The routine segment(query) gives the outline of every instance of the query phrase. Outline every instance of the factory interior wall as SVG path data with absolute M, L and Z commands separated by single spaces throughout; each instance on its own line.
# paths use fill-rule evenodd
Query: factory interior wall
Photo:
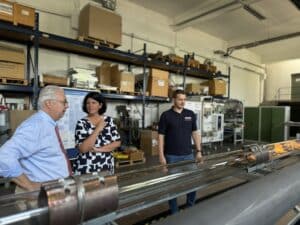
M 300 73 L 300 69 L 299 67 L 300 63 L 300 59 L 291 59 L 293 60 L 288 60 L 277 62 L 271 63 L 266 65 L 267 75 L 268 73 L 265 88 L 265 100 L 268 101 L 273 101 L 278 99 L 279 98 L 282 100 L 290 100 L 291 86 L 291 74 L 298 73 Z M 280 88 L 280 96 L 278 96 L 279 90 Z
M 227 42 L 192 28 L 188 28 L 177 31 L 172 30 L 171 26 L 172 22 L 169 18 L 156 12 L 144 8 L 126 0 L 117 1 L 117 12 L 122 15 L 122 28 L 123 32 L 121 49 L 135 51 L 142 49 L 145 42 L 147 45 L 147 52 L 154 52 L 161 51 L 165 54 L 170 53 L 175 53 L 182 56 L 188 52 L 194 52 L 198 60 L 203 63 L 205 58 L 210 58 L 223 74 L 228 74 L 228 67 L 230 64 L 231 70 L 231 76 L 230 97 L 242 100 L 245 106 L 256 106 L 261 102 L 262 94 L 261 88 L 263 80 L 257 72 L 263 72 L 255 66 L 230 58 L 222 57 L 213 53 L 216 49 L 225 51 L 227 47 Z M 40 14 L 40 30 L 77 39 L 78 20 L 79 10 L 89 1 L 85 0 L 73 0 L 55 1 L 43 0 L 39 1 L 31 0 L 18 0 L 22 4 L 35 7 Z M 41 49 L 39 56 L 39 68 L 40 74 L 47 73 L 66 74 L 67 68 L 74 67 L 92 68 L 101 64 L 101 60 L 77 55 Z M 233 53 L 234 56 L 258 65 L 261 65 L 261 58 L 257 55 L 247 50 L 241 50 Z M 146 126 L 157 119 L 156 104 L 148 104 L 146 110 Z M 175 74 L 171 74 L 171 82 L 179 84 L 182 83 L 182 75 Z M 200 82 L 199 79 L 187 77 L 186 82 Z M 141 73 L 141 68 L 134 68 L 133 73 Z M 117 103 L 112 103 L 109 107 L 114 107 Z M 137 105 L 136 108 L 141 109 L 141 105 Z

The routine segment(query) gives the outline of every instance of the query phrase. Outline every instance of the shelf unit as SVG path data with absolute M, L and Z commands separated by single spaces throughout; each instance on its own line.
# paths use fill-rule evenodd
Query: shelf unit
M 22 44 L 27 46 L 27 78 L 30 78 L 30 66 L 32 62 L 33 68 L 34 77 L 32 86 L 0 85 L 0 91 L 11 92 L 18 92 L 29 93 L 33 95 L 33 105 L 35 109 L 39 90 L 38 80 L 38 56 L 40 47 L 52 50 L 98 58 L 128 65 L 128 67 L 135 66 L 143 67 L 144 81 L 143 93 L 146 92 L 145 82 L 146 78 L 146 68 L 155 68 L 165 70 L 170 72 L 183 74 L 183 87 L 185 83 L 186 76 L 196 77 L 204 79 L 211 79 L 216 77 L 215 75 L 205 70 L 192 68 L 187 67 L 188 57 L 185 55 L 185 65 L 178 65 L 171 63 L 167 63 L 149 58 L 147 53 L 146 44 L 144 45 L 142 54 L 138 54 L 119 50 L 103 46 L 95 45 L 94 43 L 86 42 L 61 36 L 45 32 L 39 31 L 39 14 L 36 12 L 35 29 L 26 28 L 12 25 L 12 24 L 0 21 L 0 40 L 3 40 Z M 139 96 L 135 96 L 115 94 L 103 94 L 107 99 L 120 100 L 141 101 L 143 104 L 143 126 L 144 128 L 145 105 L 146 101 L 157 102 L 166 102 L 170 100 L 168 98 L 154 97 L 150 97 L 143 95 Z M 33 46 L 34 50 L 34 56 L 32 61 L 31 60 L 30 50 Z M 230 79 L 230 75 L 220 75 L 223 77 Z

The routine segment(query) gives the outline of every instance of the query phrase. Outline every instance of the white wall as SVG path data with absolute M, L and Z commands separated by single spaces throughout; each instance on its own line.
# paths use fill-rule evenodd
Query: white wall
M 294 60 L 289 60 L 268 64 L 266 65 L 267 71 L 268 76 L 267 77 L 265 88 L 265 97 L 267 101 L 269 101 L 276 100 L 275 96 L 276 96 L 279 89 L 281 89 L 281 95 L 280 99 L 283 100 L 289 100 L 290 98 L 291 76 L 291 74 L 300 72 L 300 59 L 292 59 Z
M 202 63 L 206 57 L 214 60 L 215 65 L 225 74 L 228 74 L 228 65 L 232 66 L 231 75 L 232 79 L 231 84 L 231 97 L 243 100 L 245 105 L 250 106 L 254 106 L 259 104 L 262 97 L 262 93 L 261 89 L 262 83 L 259 75 L 254 72 L 248 72 L 251 70 L 261 72 L 263 71 L 243 62 L 227 58 L 223 58 L 213 53 L 216 50 L 226 50 L 227 46 L 227 42 L 192 28 L 188 28 L 175 32 L 169 24 L 171 24 L 171 20 L 165 16 L 137 5 L 127 0 L 117 1 L 117 12 L 122 15 L 123 32 L 121 49 L 135 51 L 143 48 L 143 43 L 147 43 L 147 52 L 153 52 L 162 51 L 166 54 L 172 52 L 182 56 L 188 52 L 195 52 L 196 58 Z M 71 0 L 57 1 L 43 0 L 39 1 L 31 0 L 18 0 L 18 2 L 37 8 L 40 13 L 40 30 L 65 36 L 76 39 L 77 33 L 78 14 L 81 7 L 89 1 L 85 0 Z M 40 54 L 40 74 L 46 72 L 65 71 L 70 67 L 75 66 L 87 67 L 89 68 L 100 64 L 100 60 L 64 53 L 60 53 L 53 51 L 43 50 Z M 255 64 L 261 64 L 261 58 L 247 50 L 243 50 L 235 53 L 234 56 L 242 58 Z M 177 83 L 182 83 L 182 76 L 178 75 L 172 75 L 172 79 Z M 186 82 L 193 82 L 198 81 L 194 78 L 188 78 Z M 247 72 L 244 68 L 250 69 Z M 251 88 L 248 87 L 251 82 Z

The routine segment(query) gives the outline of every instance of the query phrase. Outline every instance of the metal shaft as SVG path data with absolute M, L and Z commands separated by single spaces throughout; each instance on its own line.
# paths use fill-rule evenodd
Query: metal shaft
M 170 217 L 163 221 L 158 223 L 158 225 L 180 224 L 191 225 L 197 224 L 232 225 L 251 225 L 255 224 L 260 225 L 273 225 L 290 209 L 300 202 L 300 163 L 298 163 L 268 175 L 262 179 L 259 179 L 248 184 L 238 187 L 233 190 L 227 192 L 193 207 L 178 214 Z

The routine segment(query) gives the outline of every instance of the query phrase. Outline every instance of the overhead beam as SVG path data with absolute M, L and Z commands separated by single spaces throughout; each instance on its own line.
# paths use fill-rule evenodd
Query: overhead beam
M 194 7 L 190 10 L 186 11 L 179 15 L 174 18 L 172 26 L 175 31 L 178 31 L 190 26 L 192 26 L 198 23 L 206 21 L 220 16 L 231 11 L 243 8 L 246 6 L 249 7 L 249 5 L 257 2 L 262 0 L 228 0 L 224 1 L 216 1 L 212 4 L 208 5 L 199 4 L 199 5 Z M 220 2 L 224 4 L 216 4 Z
M 212 19 L 232 10 L 236 9 L 241 8 L 241 6 L 238 1 L 234 0 L 224 4 L 223 4 L 217 7 L 210 7 L 203 10 L 203 6 L 194 7 L 193 9 L 186 11 L 180 15 L 175 18 L 174 21 L 173 26 L 172 24 L 173 29 L 177 31 L 193 25 L 197 23 L 205 21 L 209 19 Z

